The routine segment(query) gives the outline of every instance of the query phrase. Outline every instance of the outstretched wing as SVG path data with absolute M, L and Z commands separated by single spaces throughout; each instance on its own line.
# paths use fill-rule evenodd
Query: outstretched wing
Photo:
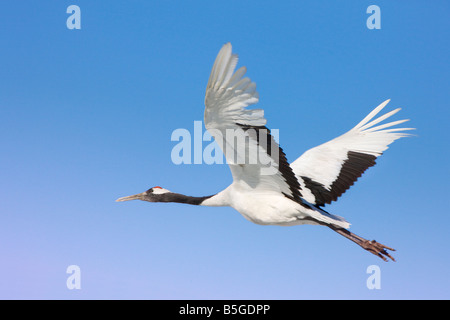
M 214 63 L 206 89 L 204 118 L 206 128 L 220 146 L 224 154 L 231 171 L 234 181 L 250 188 L 256 192 L 279 192 L 301 203 L 300 185 L 286 159 L 285 155 L 266 127 L 266 121 L 263 109 L 248 109 L 247 107 L 257 103 L 259 99 L 255 83 L 245 76 L 246 68 L 242 67 L 235 71 L 238 59 L 237 55 L 232 53 L 231 43 L 226 43 L 220 51 Z
M 376 158 L 382 154 L 392 142 L 402 137 L 409 136 L 405 131 L 413 128 L 390 128 L 409 120 L 401 120 L 374 126 L 401 110 L 398 108 L 372 120 L 387 104 L 391 100 L 386 100 L 365 117 L 361 122 L 348 132 L 330 141 L 307 151 L 290 165 L 293 170 L 302 188 L 302 195 L 305 200 L 318 206 L 329 204 L 340 196 L 362 175 L 365 170 L 374 165 Z

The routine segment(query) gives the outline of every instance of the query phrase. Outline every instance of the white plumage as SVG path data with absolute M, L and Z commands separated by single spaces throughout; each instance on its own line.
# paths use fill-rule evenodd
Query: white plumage
M 350 225 L 344 218 L 330 214 L 323 209 L 324 205 L 336 200 L 357 180 L 366 169 L 375 164 L 375 159 L 383 153 L 393 141 L 409 135 L 404 132 L 413 128 L 391 128 L 408 120 L 401 120 L 382 124 L 378 124 L 395 114 L 401 109 L 396 109 L 380 116 L 378 115 L 390 100 L 385 101 L 368 114 L 364 119 L 348 132 L 332 140 L 307 151 L 292 163 L 288 163 L 285 155 L 265 126 L 267 122 L 262 109 L 249 109 L 248 107 L 257 103 L 259 98 L 255 83 L 245 76 L 246 68 L 242 67 L 235 71 L 238 59 L 237 55 L 233 54 L 231 44 L 227 43 L 221 49 L 214 63 L 206 89 L 204 118 L 206 128 L 215 139 L 223 151 L 232 174 L 233 182 L 228 188 L 212 196 L 204 197 L 191 197 L 174 193 L 160 187 L 154 187 L 140 194 L 118 199 L 118 201 L 138 199 L 153 202 L 176 202 L 209 206 L 231 206 L 239 212 L 247 219 L 257 224 L 289 226 L 304 224 L 324 225 L 353 241 L 370 252 L 384 259 L 388 257 L 394 260 L 386 250 L 394 250 L 375 241 L 369 241 L 354 234 L 347 230 Z
M 401 120 L 388 123 L 375 127 L 375 125 L 393 115 L 402 109 L 398 108 L 384 115 L 372 120 L 388 103 L 391 100 L 387 100 L 377 107 L 358 124 L 354 128 L 342 135 L 334 139 L 307 151 L 292 163 L 291 167 L 299 180 L 302 186 L 306 185 L 301 177 L 308 177 L 321 184 L 330 191 L 332 185 L 338 177 L 345 161 L 348 160 L 348 152 L 355 152 L 376 157 L 380 156 L 388 147 L 395 140 L 409 135 L 401 131 L 412 130 L 412 128 L 407 128 L 385 129 L 409 120 Z M 316 203 L 316 199 L 309 193 L 305 193 L 304 199 L 312 203 Z

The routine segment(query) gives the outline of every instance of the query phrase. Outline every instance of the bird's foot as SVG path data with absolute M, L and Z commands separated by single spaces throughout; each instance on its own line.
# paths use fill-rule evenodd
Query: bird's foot
M 391 259 L 391 260 L 395 262 L 396 261 L 386 250 L 396 251 L 394 250 L 396 249 L 391 248 L 379 243 L 374 240 L 365 240 L 360 243 L 361 247 L 370 252 L 378 256 L 384 260 L 384 261 L 388 261 L 387 257 Z

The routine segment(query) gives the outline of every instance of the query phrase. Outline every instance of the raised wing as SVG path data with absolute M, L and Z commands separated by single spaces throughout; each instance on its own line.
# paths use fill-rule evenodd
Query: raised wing
M 233 54 L 231 44 L 227 43 L 222 48 L 218 54 L 213 66 L 206 90 L 204 119 L 206 128 L 222 149 L 232 174 L 234 181 L 250 188 L 257 192 L 279 192 L 301 203 L 300 185 L 287 161 L 284 153 L 265 126 L 266 122 L 263 109 L 247 109 L 247 107 L 257 103 L 259 99 L 255 83 L 245 76 L 246 68 L 242 67 L 235 71 L 238 59 L 237 55 Z
M 302 195 L 305 200 L 318 206 L 329 204 L 343 194 L 363 173 L 367 169 L 375 164 L 375 159 L 383 153 L 394 140 L 410 135 L 402 132 L 413 128 L 390 128 L 409 120 L 401 120 L 374 126 L 401 110 L 398 108 L 372 120 L 387 104 L 391 100 L 386 100 L 365 117 L 361 122 L 348 132 L 330 141 L 307 151 L 290 165 L 293 170 L 302 188 Z

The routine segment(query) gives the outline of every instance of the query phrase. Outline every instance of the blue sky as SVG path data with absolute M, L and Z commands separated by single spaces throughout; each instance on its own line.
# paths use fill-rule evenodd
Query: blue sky
M 450 284 L 448 168 L 449 40 L 449 1 L 228 1 L 224 2 L 178 1 L 3 1 L 0 7 L 0 155 L 0 299 L 450 299 Z M 216 193 L 232 183 L 227 165 L 174 165 L 171 160 L 171 133 L 178 128 L 193 130 L 194 121 L 202 120 L 204 92 L 212 64 L 221 46 L 229 41 L 261 93 L 258 106 L 265 109 L 269 127 L 279 129 L 281 145 L 291 162 L 308 149 L 348 131 L 384 99 L 392 99 L 387 108 L 403 107 L 395 119 L 411 118 L 409 126 L 417 127 L 416 136 L 396 141 L 341 199 L 325 209 L 350 220 L 353 232 L 396 248 L 397 263 L 385 263 L 329 229 L 315 226 L 283 227 L 253 225 L 231 208 L 210 208 L 173 204 L 152 204 L 137 201 L 116 204 L 115 199 L 159 185 L 175 192 L 201 196 Z M 81 30 L 68 30 L 66 8 L 74 3 L 81 8 Z M 381 30 L 368 30 L 366 7 L 374 4 L 381 8 Z M 66 285 L 68 265 L 79 265 L 81 272 L 81 289 L 69 290 Z M 366 285 L 369 265 L 381 267 L 381 289 L 369 290 Z

